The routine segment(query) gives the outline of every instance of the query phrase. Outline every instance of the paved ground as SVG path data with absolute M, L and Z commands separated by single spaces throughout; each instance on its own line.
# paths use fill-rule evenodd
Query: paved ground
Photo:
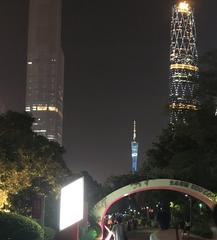
M 166 230 L 163 231 L 159 230 L 160 231 L 155 232 L 153 237 L 154 239 L 169 240 L 176 240 L 176 234 L 175 229 L 170 229 Z M 183 235 L 181 231 L 179 233 L 179 239 L 182 240 L 207 240 L 204 238 L 197 237 L 195 236 L 191 236 Z
M 150 232 L 146 232 L 145 230 L 140 230 L 136 231 L 132 231 L 127 233 L 128 240 L 149 240 Z
M 140 229 L 136 231 L 132 231 L 128 232 L 127 233 L 128 240 L 150 240 L 150 238 L 149 238 L 151 233 L 156 231 L 157 229 L 154 230 Z M 189 236 L 189 239 L 187 236 L 181 237 L 180 235 L 180 240 L 206 240 L 198 237 L 197 239 L 197 237 Z M 167 236 L 165 234 L 164 239 L 165 240 L 166 240 L 170 239 L 168 236 L 172 234 L 170 234 Z M 170 231 L 175 232 L 174 230 L 169 230 L 168 232 Z M 172 237 L 171 239 L 172 239 L 175 240 L 174 238 L 176 237 Z M 217 240 L 217 238 L 212 239 L 215 240 Z
M 151 230 L 153 231 L 142 229 L 140 229 L 140 230 L 128 232 L 127 233 L 128 240 L 150 240 L 150 234 L 155 231 L 157 230 Z M 199 238 L 190 236 L 189 239 L 187 236 L 181 237 L 180 235 L 180 240 L 202 240 L 202 238 Z M 170 234 L 167 236 L 166 234 L 163 239 L 166 240 L 171 239 L 175 240 L 175 235 L 170 238 L 168 236 L 172 234 Z M 174 230 L 170 230 L 170 231 L 175 232 Z

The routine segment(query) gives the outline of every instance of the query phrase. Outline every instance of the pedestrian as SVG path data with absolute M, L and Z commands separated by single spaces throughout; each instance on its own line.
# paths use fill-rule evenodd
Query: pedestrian
M 185 230 L 187 234 L 187 239 L 189 239 L 190 235 L 191 224 L 190 221 L 186 221 L 185 224 Z
M 119 215 L 119 217 L 117 217 L 117 223 L 113 226 L 112 230 L 114 238 L 114 240 L 127 240 L 127 238 L 123 223 L 122 224 L 122 219 Z
M 128 220 L 127 225 L 127 230 L 130 231 L 131 231 L 132 227 L 131 229 L 131 220 Z

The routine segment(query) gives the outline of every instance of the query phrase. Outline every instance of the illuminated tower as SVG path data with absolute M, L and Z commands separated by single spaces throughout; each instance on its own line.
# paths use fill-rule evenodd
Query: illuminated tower
M 62 12 L 61 0 L 29 0 L 29 13 L 28 36 L 27 68 L 26 85 L 26 97 L 25 110 L 31 113 L 35 119 L 35 122 L 33 126 L 33 131 L 48 138 L 49 140 L 53 140 L 62 144 L 63 105 L 63 85 L 64 63 L 64 59 L 61 44 L 61 10 Z
M 132 161 L 131 170 L 133 174 L 137 172 L 138 168 L 138 143 L 136 141 L 136 121 L 134 120 L 133 136 L 133 141 L 131 143 L 131 151 Z
M 198 90 L 199 86 L 197 81 L 199 76 L 198 73 L 199 70 L 197 65 L 198 61 L 198 57 L 196 45 L 196 31 L 193 11 L 188 2 L 182 1 L 174 6 L 172 10 L 171 35 L 170 58 L 170 65 L 169 96 L 169 121 L 171 125 L 179 121 L 185 122 L 185 114 L 190 111 L 194 111 L 198 109 L 197 108 L 199 103 L 198 98 Z

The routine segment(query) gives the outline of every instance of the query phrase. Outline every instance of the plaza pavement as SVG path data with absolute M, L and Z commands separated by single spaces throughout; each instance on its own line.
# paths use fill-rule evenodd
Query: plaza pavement
M 176 240 L 176 234 L 175 229 L 171 229 L 167 230 L 163 230 L 165 231 L 160 230 L 156 231 L 150 235 L 150 240 Z M 182 240 L 207 240 L 206 238 L 202 238 L 197 236 L 192 235 L 188 238 L 187 236 L 183 236 L 181 230 L 179 233 L 179 239 Z M 217 240 L 217 237 L 216 237 L 214 238 L 213 239 L 213 240 Z
M 153 231 L 154 230 L 150 230 L 142 228 L 138 228 L 138 230 L 130 231 L 127 232 L 127 236 L 128 240 L 148 240 L 150 239 L 150 235 Z

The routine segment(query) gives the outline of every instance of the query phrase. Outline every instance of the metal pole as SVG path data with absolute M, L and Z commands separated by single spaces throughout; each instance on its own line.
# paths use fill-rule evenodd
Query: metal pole
M 192 223 L 192 200 L 191 196 L 189 196 L 190 208 L 190 216 L 189 214 L 190 227 L 191 229 Z

